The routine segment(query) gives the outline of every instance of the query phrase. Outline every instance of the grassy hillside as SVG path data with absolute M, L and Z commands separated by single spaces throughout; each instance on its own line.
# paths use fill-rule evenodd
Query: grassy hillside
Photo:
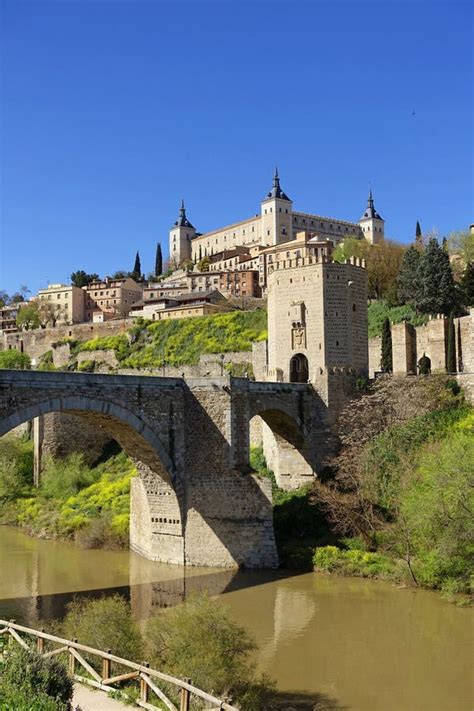
M 200 356 L 204 354 L 217 354 L 231 352 L 251 352 L 253 342 L 267 339 L 267 315 L 265 309 L 256 309 L 252 311 L 237 311 L 209 316 L 154 322 L 139 319 L 134 327 L 124 334 L 97 338 L 82 342 L 69 339 L 57 343 L 70 342 L 72 356 L 70 366 L 74 370 L 76 354 L 102 350 L 114 350 L 121 368 L 157 368 L 162 366 L 164 361 L 169 366 L 192 365 L 198 363 Z M 89 361 L 82 369 L 89 369 Z

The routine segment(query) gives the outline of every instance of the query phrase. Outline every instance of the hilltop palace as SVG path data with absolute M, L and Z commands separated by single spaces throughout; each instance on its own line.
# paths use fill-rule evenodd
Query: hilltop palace
M 198 233 L 187 217 L 184 205 L 182 202 L 179 217 L 169 232 L 169 251 L 171 262 L 177 266 L 187 261 L 196 262 L 206 256 L 214 258 L 228 252 L 245 247 L 247 252 L 252 256 L 266 248 L 273 247 L 295 240 L 300 232 L 306 232 L 322 241 L 338 242 L 349 236 L 364 238 L 373 245 L 384 239 L 384 221 L 375 209 L 373 197 L 370 190 L 366 209 L 358 222 L 354 223 L 310 213 L 294 211 L 292 201 L 281 187 L 278 171 L 275 170 L 272 189 L 262 201 L 260 213 L 251 217 L 203 234 Z

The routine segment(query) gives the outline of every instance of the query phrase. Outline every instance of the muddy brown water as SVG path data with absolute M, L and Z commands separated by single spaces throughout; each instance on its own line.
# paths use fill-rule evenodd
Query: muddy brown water
M 147 561 L 128 551 L 82 550 L 67 542 L 34 539 L 14 528 L 0 527 L 0 616 L 34 626 L 41 620 L 63 616 L 67 602 L 75 595 L 95 596 L 119 592 L 130 600 L 134 616 L 143 623 L 157 608 L 177 603 L 193 590 L 207 590 L 227 604 L 234 619 L 249 629 L 259 646 L 258 665 L 276 679 L 279 690 L 294 693 L 294 701 L 285 702 L 282 708 L 348 709 L 356 711 L 471 711 L 474 707 L 473 663 L 474 659 L 473 609 L 454 607 L 434 592 L 397 588 L 384 582 L 321 576 L 313 573 L 298 575 L 283 572 L 241 573 L 211 569 L 183 569 Z

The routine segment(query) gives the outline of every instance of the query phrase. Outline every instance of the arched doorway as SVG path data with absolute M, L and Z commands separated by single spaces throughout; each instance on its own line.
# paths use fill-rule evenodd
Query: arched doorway
M 295 383 L 307 383 L 309 376 L 309 370 L 308 361 L 307 357 L 303 354 L 296 354 L 291 358 L 290 365 L 290 382 Z

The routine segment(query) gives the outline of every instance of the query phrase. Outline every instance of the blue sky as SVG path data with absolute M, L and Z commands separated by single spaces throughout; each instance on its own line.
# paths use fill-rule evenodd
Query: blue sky
M 411 240 L 417 218 L 425 231 L 436 229 L 443 234 L 473 222 L 472 129 L 472 4 L 458 0 L 393 0 L 310 2 L 268 0 L 264 2 L 162 2 L 150 0 L 58 0 L 54 2 L 2 0 L 2 179 L 0 288 L 12 291 L 25 283 L 33 292 L 50 282 L 67 281 L 71 272 L 79 268 L 104 274 L 131 268 L 138 248 L 144 271 L 152 271 L 156 242 L 161 239 L 166 253 L 168 230 L 177 215 L 179 199 L 184 196 L 191 221 L 202 232 L 256 214 L 278 162 L 282 184 L 299 210 L 356 221 L 363 212 L 370 180 L 378 209 L 386 220 L 386 235 L 405 242 Z

